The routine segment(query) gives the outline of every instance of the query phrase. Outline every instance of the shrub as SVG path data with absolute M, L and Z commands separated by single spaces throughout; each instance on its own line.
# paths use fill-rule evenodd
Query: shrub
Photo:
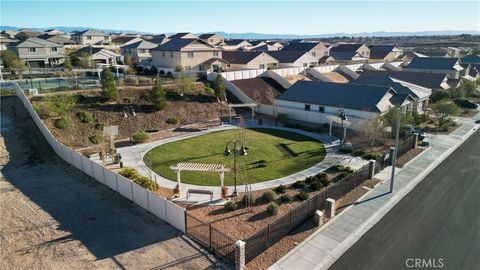
M 104 68 L 102 74 L 101 84 L 101 88 L 102 90 L 100 94 L 105 98 L 109 100 L 114 100 L 119 97 L 118 96 L 119 94 L 115 84 L 115 81 L 112 73 L 110 69 L 108 68 Z
M 353 152 L 352 155 L 357 156 L 362 156 L 366 154 L 366 152 L 362 150 L 357 150 Z
M 289 195 L 287 194 L 283 194 L 280 198 L 281 201 L 285 203 L 289 203 L 293 202 L 293 198 Z
M 67 129 L 72 126 L 72 123 L 70 119 L 61 117 L 63 118 L 56 119 L 54 123 L 54 126 L 59 129 Z
M 282 194 L 286 192 L 288 187 L 286 185 L 280 184 L 280 185 L 276 187 L 275 192 L 279 194 Z
M 296 193 L 296 198 L 301 201 L 307 200 L 309 198 L 309 194 L 307 192 L 303 191 L 301 192 L 297 194 Z
M 266 202 L 271 202 L 275 200 L 276 198 L 276 196 L 274 192 L 272 191 L 267 191 L 265 192 L 264 192 L 262 196 L 262 200 Z
M 370 159 L 376 160 L 382 156 L 382 154 L 378 152 L 368 152 L 362 156 L 362 158 L 368 160 L 372 160 Z
M 255 205 L 255 201 L 256 201 L 254 196 L 252 195 L 254 194 L 249 193 L 245 194 L 242 198 L 242 203 L 245 205 Z
M 232 211 L 237 209 L 238 207 L 238 205 L 236 201 L 232 200 L 227 202 L 226 202 L 224 206 L 224 208 L 228 211 Z
M 311 182 L 309 186 L 311 189 L 316 191 L 320 190 L 323 186 L 323 184 L 319 181 L 321 180 L 316 180 L 312 182 Z
M 342 179 L 349 175 L 350 173 L 345 171 L 343 172 L 341 172 L 337 177 L 338 179 Z
M 274 202 L 270 204 L 269 204 L 266 211 L 267 211 L 268 214 L 274 216 L 272 215 L 276 215 L 278 214 L 278 210 L 279 206 L 275 203 Z
M 331 179 L 328 178 L 328 175 L 327 177 L 320 179 L 319 178 L 320 183 L 324 186 L 328 186 L 331 182 Z
M 89 136 L 89 141 L 93 143 L 94 144 L 100 144 L 102 141 L 102 136 L 100 134 L 96 134 L 94 135 L 90 137 Z
M 142 143 L 146 142 L 149 138 L 150 136 L 147 132 L 143 131 L 136 131 L 132 136 L 132 138 L 133 142 L 138 143 Z
M 95 129 L 99 130 L 103 130 L 103 129 L 107 124 L 104 122 L 100 122 L 95 124 Z
M 93 121 L 93 116 L 91 112 L 82 111 L 78 113 L 77 112 L 77 116 L 81 122 L 86 123 L 92 123 Z
M 77 101 L 77 97 L 72 95 L 51 95 L 53 96 L 48 96 L 43 99 L 45 99 L 45 103 L 46 109 L 51 114 L 55 116 L 58 116 L 72 109 L 75 105 Z
M 353 149 L 349 147 L 341 147 L 339 150 L 340 152 L 345 154 L 349 154 L 353 152 Z
M 158 190 L 159 188 L 158 184 L 154 181 L 150 180 L 148 177 L 144 176 L 141 176 L 131 179 L 137 184 L 141 186 L 154 192 Z
M 141 85 L 150 85 L 152 84 L 152 80 L 150 78 L 144 77 L 146 78 L 141 78 L 138 80 L 138 84 Z
M 299 180 L 297 181 L 291 185 L 293 186 L 291 187 L 298 189 L 305 188 L 307 184 L 303 181 Z
M 160 80 L 157 80 L 154 86 L 151 90 L 148 98 L 153 104 L 156 110 L 160 110 L 164 109 L 167 105 L 166 100 L 167 99 L 165 90 L 164 89 Z
M 180 121 L 178 117 L 174 116 L 173 117 L 169 117 L 166 121 L 167 124 L 170 124 L 175 125 L 180 123 Z
M 433 96 L 433 100 L 436 102 L 441 101 L 439 100 L 449 99 L 450 97 L 451 96 L 449 91 L 445 90 L 439 90 L 441 91 L 436 91 Z
M 119 174 L 127 178 L 132 179 L 140 177 L 140 175 L 138 171 L 134 168 L 128 167 L 126 167 L 119 171 Z
M 353 172 L 353 168 L 352 170 L 349 166 L 346 166 L 339 164 L 337 165 L 332 166 L 327 170 L 334 172 L 341 172 L 345 171 L 346 172 L 351 172 L 349 173 Z
M 130 86 L 138 85 L 138 80 L 135 78 L 127 78 L 125 79 L 124 80 L 124 84 L 127 85 L 132 85 Z
M 214 94 L 215 96 L 215 90 L 212 88 L 208 86 L 205 86 L 205 90 L 208 94 L 213 96 Z
M 180 92 L 181 93 L 186 94 L 190 94 L 194 91 L 195 87 L 195 83 L 193 79 L 190 77 L 183 75 L 181 75 L 175 79 L 175 83 L 176 87 Z

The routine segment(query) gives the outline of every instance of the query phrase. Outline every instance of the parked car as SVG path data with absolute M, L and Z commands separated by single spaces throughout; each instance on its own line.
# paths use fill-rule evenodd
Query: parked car
M 405 125 L 404 127 L 405 133 L 409 134 L 418 133 L 418 137 L 419 141 L 423 141 L 426 137 L 427 135 L 425 131 L 419 128 L 415 127 L 411 125 Z
M 456 99 L 455 102 L 457 105 L 463 108 L 473 109 L 477 109 L 479 106 L 480 105 L 476 103 L 467 99 Z

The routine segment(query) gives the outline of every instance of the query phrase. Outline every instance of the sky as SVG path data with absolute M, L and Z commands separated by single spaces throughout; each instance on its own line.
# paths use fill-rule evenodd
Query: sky
M 189 31 L 195 33 L 217 31 L 233 33 L 300 34 L 352 33 L 382 31 L 396 32 L 403 31 L 418 31 L 447 30 L 480 31 L 480 1 L 395 1 L 269 1 L 113 1 L 55 1 L 51 2 L 39 1 L 17 1 L 1 0 L 0 25 L 26 27 L 72 26 L 92 27 L 106 29 L 131 30 L 156 33 Z

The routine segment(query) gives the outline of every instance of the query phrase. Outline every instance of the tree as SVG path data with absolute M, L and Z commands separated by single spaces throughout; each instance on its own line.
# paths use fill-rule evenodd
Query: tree
M 465 97 L 470 97 L 474 95 L 477 90 L 476 87 L 475 82 L 474 82 L 467 80 L 464 79 L 462 82 L 462 85 L 459 87 L 461 88 L 463 93 Z
M 81 62 L 80 58 L 74 55 L 71 55 L 69 58 L 71 63 L 73 67 L 81 67 Z
M 187 76 L 183 75 L 180 76 L 175 79 L 175 81 L 176 87 L 179 89 L 182 94 L 188 94 L 192 93 L 195 88 L 195 84 L 193 79 Z
M 92 60 L 92 55 L 89 53 L 84 52 L 79 59 L 80 61 L 80 66 L 84 68 L 93 68 L 91 58 Z
M 101 95 L 109 100 L 113 100 L 117 98 L 118 96 L 118 91 L 116 87 L 114 78 L 112 73 L 109 68 L 104 68 L 102 72 L 101 87 L 102 88 Z
M 22 72 L 26 69 L 24 64 L 13 51 L 9 50 L 2 50 L 4 51 L 0 51 L 0 56 L 4 66 L 16 72 L 18 72 L 20 77 L 22 76 Z
M 383 128 L 380 121 L 379 117 L 370 117 L 372 118 L 367 118 L 360 121 L 357 126 L 357 129 L 360 134 L 359 138 L 361 142 L 370 147 L 370 152 L 373 152 L 373 147 L 377 145 L 383 136 Z
M 218 74 L 214 82 L 214 86 L 213 87 L 215 92 L 215 96 L 220 100 L 222 101 L 225 100 L 226 96 L 226 89 L 224 83 L 223 78 L 221 74 Z
M 385 114 L 381 117 L 381 119 L 386 127 L 391 127 L 391 134 L 394 138 L 396 132 L 398 111 L 401 109 L 399 106 L 394 106 Z M 413 123 L 413 117 L 411 113 L 406 113 L 408 114 L 402 115 L 401 120 L 400 126 Z
M 437 117 L 438 127 L 441 127 L 449 121 L 452 116 L 458 115 L 459 111 L 459 107 L 450 101 L 443 100 L 432 105 L 432 109 L 436 117 Z
M 164 89 L 163 88 L 161 80 L 156 80 L 155 84 L 151 90 L 149 94 L 149 99 L 153 104 L 156 110 L 161 110 L 165 108 L 166 106 L 166 93 Z

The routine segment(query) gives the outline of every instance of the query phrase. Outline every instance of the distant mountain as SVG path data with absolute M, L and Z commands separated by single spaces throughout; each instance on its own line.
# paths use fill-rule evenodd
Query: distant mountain
M 453 35 L 467 34 L 474 35 L 480 35 L 480 31 L 461 31 L 449 30 L 447 31 L 436 31 L 396 32 L 388 32 L 384 31 L 353 33 L 332 33 L 308 35 L 290 34 L 266 34 L 250 32 L 248 33 L 230 33 L 218 31 L 213 31 L 209 33 L 217 33 L 227 38 L 252 39 L 290 39 L 313 38 L 347 37 L 388 37 L 411 36 L 430 36 Z M 153 33 L 138 31 L 128 30 L 103 29 L 87 27 L 77 27 L 55 26 L 45 28 L 5 26 L 0 26 L 0 30 L 17 30 L 23 28 L 28 28 L 34 31 L 44 31 L 48 29 L 56 29 L 63 32 L 84 31 L 82 30 L 91 29 L 98 30 L 110 33 L 124 33 L 131 34 L 135 33 L 142 34 L 153 34 Z M 174 33 L 164 33 L 170 35 Z M 201 32 L 196 34 L 202 34 Z

